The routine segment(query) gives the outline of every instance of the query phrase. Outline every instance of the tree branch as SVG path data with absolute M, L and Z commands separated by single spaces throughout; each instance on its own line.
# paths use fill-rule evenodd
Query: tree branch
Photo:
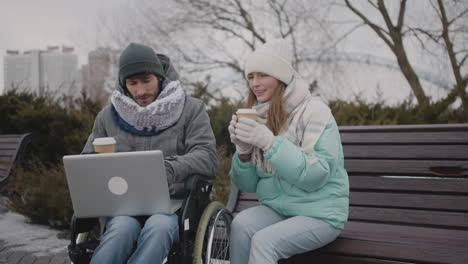
M 448 20 L 448 25 L 450 25 L 460 18 L 463 17 L 464 17 L 465 14 L 468 13 L 468 8 L 467 8 L 458 15 L 453 18 L 449 21 Z
M 466 93 L 465 89 L 466 83 L 463 78 L 460 71 L 460 67 L 457 61 L 456 55 L 454 51 L 453 43 L 451 41 L 449 34 L 449 25 L 446 13 L 444 4 L 443 4 L 442 0 L 437 0 L 440 12 L 440 21 L 442 25 L 442 35 L 450 61 L 452 67 L 452 71 L 454 75 L 456 82 L 456 88 L 460 97 L 463 101 L 463 104 L 466 105 L 467 103 Z
M 388 34 L 389 36 L 389 32 L 387 32 L 383 29 L 377 25 L 372 22 L 366 17 L 349 2 L 349 0 L 345 0 L 345 2 L 349 9 L 350 9 L 363 20 L 364 23 L 370 26 L 385 43 L 393 50 L 394 50 L 394 44 L 381 32 L 384 32 Z
M 464 64 L 467 58 L 468 58 L 468 54 L 465 54 L 465 55 L 461 60 L 458 65 L 460 67 L 462 67 Z
M 400 3 L 400 10 L 399 12 L 397 26 L 396 26 L 399 32 L 401 32 L 402 27 L 404 22 L 405 13 L 406 9 L 406 0 L 402 0 Z

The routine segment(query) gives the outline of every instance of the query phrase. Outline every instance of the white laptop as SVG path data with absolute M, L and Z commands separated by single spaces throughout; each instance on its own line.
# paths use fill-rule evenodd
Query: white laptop
M 75 217 L 93 217 L 127 215 L 129 216 L 150 215 L 157 213 L 173 213 L 181 207 L 183 201 L 170 199 L 162 151 L 157 150 L 150 151 L 123 152 L 64 156 L 63 160 L 74 211 Z

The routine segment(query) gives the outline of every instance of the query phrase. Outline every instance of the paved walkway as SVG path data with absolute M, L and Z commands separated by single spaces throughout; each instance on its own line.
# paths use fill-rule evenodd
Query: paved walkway
M 53 254 L 44 256 L 36 256 L 30 252 L 21 251 L 17 251 L 12 247 L 7 245 L 4 241 L 0 240 L 0 263 L 2 264 L 6 263 L 11 264 L 61 264 L 70 263 L 66 251 L 57 254 Z
M 0 264 L 8 263 L 9 264 L 60 264 L 71 263 L 68 257 L 67 253 L 65 249 L 59 253 L 49 253 L 51 254 L 44 253 L 40 254 L 27 251 L 23 251 L 16 248 L 19 246 L 10 245 L 5 241 L 1 239 L 2 235 L 0 232 Z M 4 197 L 0 196 L 0 215 L 9 212 L 2 203 Z M 4 222 L 0 221 L 0 224 L 9 224 Z

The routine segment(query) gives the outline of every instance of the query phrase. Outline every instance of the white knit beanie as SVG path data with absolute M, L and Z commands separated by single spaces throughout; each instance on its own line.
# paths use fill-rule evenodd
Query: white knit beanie
M 275 39 L 268 42 L 259 47 L 252 53 L 248 57 L 245 64 L 245 78 L 247 79 L 248 74 L 255 72 L 261 72 L 269 75 L 279 80 L 288 85 L 291 81 L 295 71 L 291 65 L 292 57 L 290 47 L 284 39 Z

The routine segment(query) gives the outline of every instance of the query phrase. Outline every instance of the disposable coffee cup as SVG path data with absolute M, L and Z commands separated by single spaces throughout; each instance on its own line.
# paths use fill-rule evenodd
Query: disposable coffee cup
M 115 150 L 116 140 L 112 137 L 104 137 L 100 138 L 95 138 L 93 142 L 95 152 L 100 153 L 111 153 L 115 152 Z
M 243 109 L 238 109 L 236 113 L 237 117 L 238 120 L 243 117 L 253 119 L 251 120 L 256 120 L 256 109 L 248 108 L 241 108 Z

